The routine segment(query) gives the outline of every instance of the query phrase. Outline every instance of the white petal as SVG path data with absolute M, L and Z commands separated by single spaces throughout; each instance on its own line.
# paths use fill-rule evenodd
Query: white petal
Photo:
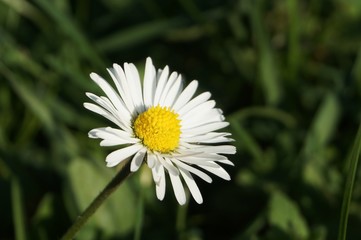
M 168 93 L 164 101 L 164 106 L 166 106 L 171 107 L 180 93 L 181 93 L 182 89 L 182 79 L 181 75 L 179 75 L 176 81 L 168 92 Z
M 153 102 L 153 98 L 155 94 L 156 86 L 156 72 L 155 68 L 152 63 L 152 61 L 150 57 L 148 57 L 146 61 L 145 71 L 144 76 L 144 84 L 143 89 L 144 103 L 147 108 L 151 106 Z
M 207 112 L 211 110 L 211 109 L 215 107 L 216 103 L 214 100 L 211 100 L 204 102 L 186 112 L 179 117 L 183 120 L 188 119 L 196 114 L 197 115 L 203 115 Z
M 186 144 L 188 149 L 189 148 L 192 150 L 186 149 L 188 150 L 183 150 L 182 148 L 182 153 L 172 156 L 178 159 L 182 159 L 184 157 L 194 157 L 198 158 L 203 159 L 206 161 L 218 161 L 225 160 L 229 159 L 225 156 L 214 153 L 198 152 L 196 147 L 194 146 L 199 146 L 204 147 L 202 146 L 212 147 L 210 146 L 204 145 Z M 185 154 L 183 154 L 184 151 Z
M 225 156 L 212 153 L 202 153 L 198 155 L 197 156 L 197 157 L 206 159 L 206 160 L 211 161 L 215 161 L 224 160 L 228 158 L 226 157 Z
M 193 145 L 195 150 L 207 153 L 212 153 L 229 154 L 234 154 L 236 153 L 236 149 L 235 146 L 229 145 L 210 146 L 202 145 Z
M 107 128 L 100 128 L 92 129 L 88 134 L 90 138 L 98 138 L 110 140 L 117 141 L 117 140 L 126 142 L 131 143 L 139 141 L 138 139 L 134 138 L 127 132 L 119 129 L 115 129 L 110 127 L 105 127 Z
M 104 103 L 108 107 L 115 118 L 119 119 L 119 121 L 123 124 L 122 128 L 127 130 L 130 132 L 132 132 L 131 127 L 131 116 L 128 110 L 124 107 L 124 109 L 123 110 L 119 110 L 115 108 L 114 107 L 108 98 L 104 97 L 101 97 L 101 99 Z
M 168 158 L 164 158 L 163 156 L 158 156 L 157 154 L 157 158 L 160 162 L 168 171 L 169 175 L 179 176 L 177 175 L 179 175 L 179 171 L 178 170 L 172 163 Z
M 149 168 L 153 168 L 155 166 L 157 159 L 156 161 L 156 157 L 153 153 L 149 152 L 147 154 L 147 163 Z
M 115 139 L 117 140 L 111 139 L 105 139 L 100 142 L 100 146 L 106 147 L 110 146 L 114 146 L 128 144 L 134 144 L 140 142 L 136 139 L 132 139 L 128 141 L 121 139 Z
M 121 111 L 123 109 L 124 105 L 120 97 L 109 83 L 96 73 L 91 73 L 90 76 L 97 85 L 102 89 L 109 99 L 114 105 L 116 108 L 117 109 Z
M 173 188 L 174 193 L 177 200 L 180 205 L 184 205 L 186 202 L 186 197 L 183 185 L 181 181 L 180 176 L 176 176 L 171 174 L 169 174 Z
M 182 91 L 182 92 L 178 98 L 173 106 L 173 108 L 176 112 L 186 104 L 187 104 L 194 94 L 195 93 L 198 86 L 198 81 L 194 80 Z
M 88 97 L 100 106 L 102 107 L 111 113 L 114 117 L 118 119 L 126 125 L 130 125 L 130 121 L 131 117 L 128 110 L 122 105 L 121 105 L 118 107 L 122 109 L 116 109 L 112 102 L 106 97 L 100 97 L 92 93 L 87 92 L 86 95 Z M 120 100 L 123 105 L 124 103 Z M 118 113 L 121 112 L 121 114 Z
M 163 154 L 164 157 L 171 158 L 175 157 L 178 158 L 182 157 L 191 156 L 202 154 L 204 154 L 196 151 L 193 151 L 187 148 L 185 149 L 180 149 L 180 151 L 178 152 L 173 153 L 169 154 Z M 181 141 L 180 144 L 182 143 Z M 182 147 L 181 145 L 180 147 Z
M 140 113 L 144 111 L 144 106 L 142 92 L 141 88 L 140 79 L 138 71 L 134 65 L 135 64 L 129 64 L 125 63 L 124 66 L 126 77 L 130 91 L 131 96 L 135 107 L 136 112 Z
M 234 163 L 227 159 L 223 160 L 219 160 L 216 162 L 220 162 L 220 163 L 229 165 L 234 166 Z
M 119 120 L 120 119 L 115 118 L 113 115 L 103 108 L 91 103 L 87 103 L 87 102 L 82 105 L 85 107 L 85 108 L 102 116 L 114 123 L 120 127 L 124 126 L 123 125 Z
M 123 71 L 122 67 L 117 64 L 113 64 L 114 71 L 117 77 L 119 84 L 119 85 L 122 90 L 122 92 L 120 92 L 127 108 L 133 117 L 135 114 L 136 113 L 135 108 L 131 94 L 131 91 L 128 84 L 127 78 L 124 71 Z
M 117 125 L 122 129 L 127 129 L 128 131 L 131 130 L 130 125 L 130 119 L 127 119 L 127 116 L 131 116 L 128 114 L 119 114 L 118 111 L 109 100 L 108 98 L 104 97 L 99 97 L 91 93 L 86 93 L 87 96 L 96 103 L 107 112 L 111 115 L 112 115 L 112 118 L 117 119 Z
M 196 175 L 205 181 L 209 183 L 213 182 L 212 181 L 211 177 L 210 177 L 205 173 L 197 169 L 182 162 L 177 159 L 172 159 L 173 162 L 177 165 L 178 169 L 181 168 L 182 168 L 189 171 L 190 172 Z
M 181 174 L 187 185 L 193 197 L 198 204 L 201 204 L 203 201 L 203 199 L 199 189 L 195 181 L 192 176 L 188 171 L 181 169 L 179 169 Z
M 125 104 L 124 105 L 127 110 L 129 113 L 129 115 L 134 115 L 134 103 L 133 98 L 134 94 L 130 89 L 128 82 L 135 82 L 133 78 L 133 74 L 129 77 L 125 75 L 125 73 L 122 68 L 117 64 L 113 64 L 113 68 L 107 68 L 107 69 L 115 84 L 121 97 Z M 140 81 L 139 79 L 139 75 L 137 72 L 134 77 L 138 77 L 138 82 Z M 127 79 L 130 78 L 132 79 Z
M 202 161 L 213 162 L 219 162 L 225 164 L 234 166 L 234 164 L 226 157 L 225 156 L 212 153 L 203 153 L 198 155 L 192 156 L 188 156 L 184 158 L 183 157 L 181 158 L 182 162 L 185 158 L 191 158 L 193 157 Z M 209 163 L 211 164 L 202 164 L 200 165 L 205 165 L 210 166 L 208 165 L 213 165 L 213 163 Z
M 153 179 L 155 183 L 155 184 L 159 184 L 160 180 L 160 176 L 157 171 L 158 171 L 157 168 L 160 168 L 158 167 L 162 165 L 158 162 L 155 162 L 154 166 L 152 169 L 151 167 Z
M 172 161 L 174 157 L 175 158 L 182 162 L 190 164 L 199 165 L 211 166 L 215 167 L 213 163 L 212 162 L 218 162 L 234 166 L 234 165 L 226 156 L 220 155 L 213 153 L 206 153 L 198 152 L 197 154 L 191 155 L 187 155 L 181 156 L 183 155 L 173 156 Z M 211 163 L 203 163 L 205 162 L 209 162 Z
M 161 106 L 165 106 L 164 103 L 167 96 L 171 87 L 173 86 L 177 78 L 178 74 L 176 72 L 172 72 L 168 79 L 168 80 L 166 84 L 160 97 L 159 103 Z
M 131 167 L 130 165 L 131 172 L 134 172 L 138 170 L 143 162 L 146 152 L 146 148 L 142 148 L 144 149 L 139 150 L 134 156 L 131 163 Z
M 211 110 L 205 109 L 200 109 L 195 112 L 191 113 L 191 115 L 187 114 L 180 117 L 180 118 L 182 122 L 182 126 L 184 126 L 184 128 L 194 128 L 192 127 L 203 125 L 207 123 L 224 121 L 225 119 L 221 112 L 217 109 L 209 109 Z
M 100 146 L 104 147 L 115 146 L 127 144 L 129 144 L 130 142 L 116 140 L 112 140 L 106 139 L 104 141 L 103 139 L 100 143 Z M 138 141 L 133 141 L 132 143 L 136 143 Z
M 207 139 L 209 140 L 197 141 L 201 143 L 206 143 L 210 144 L 215 143 L 232 142 L 234 141 L 234 139 L 223 137 L 216 137 L 218 138 Z
M 126 85 L 126 79 L 125 74 L 121 67 L 117 64 L 113 64 L 113 66 L 114 68 L 107 68 L 107 70 L 116 86 L 117 89 L 124 103 L 125 108 L 126 108 L 129 115 L 132 115 L 133 111 L 133 103 L 132 103 L 130 94 L 128 89 L 124 89 L 124 85 Z M 117 66 L 118 70 L 118 71 L 115 69 Z
M 159 78 L 156 89 L 153 102 L 153 105 L 156 106 L 159 104 L 160 98 L 165 86 L 166 85 L 169 73 L 169 68 L 167 65 L 161 72 Z
M 123 130 L 110 127 L 106 127 L 106 129 L 105 127 L 106 131 L 110 132 L 120 137 L 124 138 L 128 138 L 128 137 L 132 138 L 133 134 L 134 136 L 133 132 L 130 133 L 126 131 L 123 131 Z
M 121 84 L 121 80 L 122 81 L 119 77 L 115 69 L 110 67 L 111 68 L 107 68 L 107 71 L 108 73 L 111 77 L 121 97 L 123 98 L 124 94 L 124 90 Z
M 229 174 L 220 166 L 217 164 L 213 162 L 214 166 L 214 167 L 205 166 L 199 165 L 199 167 L 200 167 L 219 177 L 226 180 L 230 180 L 231 179 Z
M 190 164 L 196 165 L 200 165 L 211 166 L 209 167 L 215 166 L 209 162 L 211 161 L 206 161 L 208 160 L 204 158 L 200 158 L 196 156 L 188 156 L 190 157 L 185 157 L 179 158 L 177 159 L 185 163 Z
M 228 133 L 210 132 L 205 134 L 200 135 L 196 135 L 183 138 L 182 137 L 182 141 L 189 142 L 201 142 L 210 143 L 225 142 L 234 141 L 231 139 L 226 137 L 231 135 L 232 134 Z
M 193 99 L 191 100 L 185 105 L 180 109 L 176 112 L 180 115 L 182 115 L 189 111 L 200 104 L 201 104 L 207 101 L 211 96 L 212 95 L 208 92 L 203 92 L 205 93 L 202 93 Z
M 181 131 L 182 132 L 181 137 L 186 136 L 194 135 L 198 135 L 203 134 L 221 129 L 228 126 L 230 124 L 227 122 L 214 122 L 210 123 L 207 123 L 203 125 L 191 128 L 182 128 Z
M 134 154 L 142 148 L 143 146 L 139 144 L 135 144 L 130 146 L 111 152 L 106 158 L 107 165 L 108 167 L 112 167 L 118 164 L 122 161 L 126 159 Z
M 159 166 L 152 168 L 152 172 L 153 176 L 155 175 L 157 179 L 157 181 L 155 181 L 156 185 L 156 193 L 157 197 L 159 200 L 163 200 L 165 195 L 166 184 L 165 173 L 163 165 L 159 164 L 157 165 Z

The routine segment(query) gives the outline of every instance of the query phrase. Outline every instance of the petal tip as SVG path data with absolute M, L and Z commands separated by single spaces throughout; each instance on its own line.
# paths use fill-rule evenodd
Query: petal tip
M 184 199 L 177 199 L 178 203 L 183 206 L 184 204 L 185 206 L 186 201 L 185 197 Z

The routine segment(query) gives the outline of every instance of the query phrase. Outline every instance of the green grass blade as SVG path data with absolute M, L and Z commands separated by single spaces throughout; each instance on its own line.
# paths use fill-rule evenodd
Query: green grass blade
M 144 208 L 144 195 L 143 188 L 139 193 L 139 197 L 137 206 L 135 223 L 134 238 L 134 240 L 140 240 L 141 238 L 142 230 L 143 226 Z
M 354 143 L 351 153 L 350 158 L 350 163 L 349 170 L 346 181 L 345 188 L 342 205 L 341 212 L 339 227 L 339 229 L 338 240 L 344 240 L 346 239 L 347 227 L 349 211 L 353 190 L 356 174 L 361 147 L 361 124 L 360 124 Z
M 282 110 L 273 107 L 253 106 L 252 107 L 248 107 L 237 111 L 226 117 L 231 121 L 235 120 L 238 121 L 242 121 L 250 117 L 258 117 L 268 119 L 275 121 L 276 121 L 282 124 L 286 127 L 291 128 L 296 127 L 297 123 L 296 119 L 290 114 Z
M 262 159 L 263 153 L 261 148 L 257 142 L 252 135 L 243 128 L 240 123 L 233 119 L 230 119 L 229 121 L 231 125 L 230 125 L 233 131 L 234 136 L 237 141 L 235 142 L 235 146 L 239 149 L 244 149 L 251 154 L 254 159 L 258 161 L 262 161 Z
M 360 46 L 357 53 L 357 58 L 356 56 L 355 62 L 352 68 L 352 74 L 355 79 L 355 81 L 359 91 L 361 90 L 361 46 Z
M 22 199 L 23 199 L 21 191 L 21 187 L 18 179 L 17 178 L 13 178 L 12 180 L 11 189 L 12 196 L 11 197 L 12 199 L 13 213 L 14 231 L 15 229 L 16 240 L 26 240 L 26 232 L 24 216 L 24 211 Z
M 291 1 L 287 1 L 288 5 L 288 13 L 290 21 L 288 40 L 289 46 L 288 56 L 289 74 L 289 80 L 294 83 L 297 79 L 298 71 L 301 59 L 300 56 L 300 47 L 299 43 L 300 27 L 298 14 L 299 8 L 299 2 L 296 0 L 289 0 Z
M 324 98 L 315 116 L 310 130 L 307 135 L 305 144 L 304 148 L 304 152 L 308 160 L 312 155 L 316 154 L 326 147 L 327 143 L 331 140 L 336 129 L 341 115 L 341 107 L 338 99 L 335 93 L 329 92 Z
M 48 29 L 48 22 L 44 15 L 34 6 L 28 1 L 18 0 L 1 0 L 2 2 L 15 12 L 20 15 L 31 20 L 41 28 L 46 29 Z
M 10 85 L 17 94 L 19 98 L 23 100 L 24 104 L 29 107 L 32 111 L 40 120 L 45 126 L 48 130 L 52 130 L 54 126 L 53 120 L 48 108 L 36 94 L 32 91 L 30 87 L 25 84 L 16 74 L 12 72 L 5 66 L 0 62 L 0 73 L 3 74 L 8 81 Z
M 202 22 L 203 18 L 203 17 L 196 4 L 195 1 L 187 0 L 178 0 L 178 1 L 181 6 L 188 14 L 188 15 L 196 21 Z
M 177 233 L 179 237 L 180 240 L 187 239 L 188 239 L 186 236 L 186 232 L 187 214 L 189 205 L 189 201 L 187 201 L 187 203 L 183 206 L 179 205 L 178 208 L 177 212 L 176 227 Z M 185 193 L 188 195 L 187 198 L 189 198 L 189 193 L 190 192 Z
M 50 16 L 58 27 L 76 44 L 83 55 L 91 60 L 95 64 L 100 67 L 104 67 L 104 62 L 98 54 L 91 45 L 87 38 L 85 36 L 80 29 L 76 26 L 75 21 L 73 21 L 71 17 L 67 15 L 55 7 L 50 1 L 42 0 L 37 0 L 35 1 L 40 7 L 40 8 Z
M 263 90 L 265 95 L 266 101 L 268 105 L 274 105 L 278 104 L 282 97 L 282 87 L 279 78 L 278 69 L 274 52 L 270 43 L 270 38 L 265 28 L 262 16 L 263 16 L 263 5 L 265 1 L 261 0 L 254 1 L 252 16 L 252 24 L 254 35 L 259 53 L 259 76 Z
M 115 50 L 121 50 L 150 40 L 161 35 L 164 35 L 168 31 L 182 25 L 187 22 L 186 19 L 179 17 L 164 21 L 157 21 L 145 23 L 137 26 L 134 26 L 128 29 L 118 31 L 114 31 L 111 35 L 99 40 L 96 44 L 96 48 L 102 52 L 111 52 Z

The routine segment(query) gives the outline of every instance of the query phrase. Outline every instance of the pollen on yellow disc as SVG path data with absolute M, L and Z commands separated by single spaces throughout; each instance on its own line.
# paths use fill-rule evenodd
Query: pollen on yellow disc
M 154 106 L 156 107 L 151 107 L 146 111 L 140 114 L 136 119 L 133 126 L 136 137 L 142 140 L 143 144 L 153 151 L 157 151 L 163 153 L 167 153 L 175 150 L 178 146 L 181 132 L 180 127 L 180 121 L 178 118 L 178 114 L 175 113 L 167 107 Z

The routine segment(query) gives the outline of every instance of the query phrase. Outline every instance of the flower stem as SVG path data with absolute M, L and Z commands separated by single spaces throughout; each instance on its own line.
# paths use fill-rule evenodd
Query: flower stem
M 76 234 L 101 205 L 117 188 L 131 173 L 130 170 L 130 162 L 132 161 L 128 161 L 119 171 L 115 176 L 107 185 L 102 191 L 91 203 L 84 211 L 82 214 L 80 214 L 72 225 L 63 236 L 60 240 L 69 240 L 73 239 Z

